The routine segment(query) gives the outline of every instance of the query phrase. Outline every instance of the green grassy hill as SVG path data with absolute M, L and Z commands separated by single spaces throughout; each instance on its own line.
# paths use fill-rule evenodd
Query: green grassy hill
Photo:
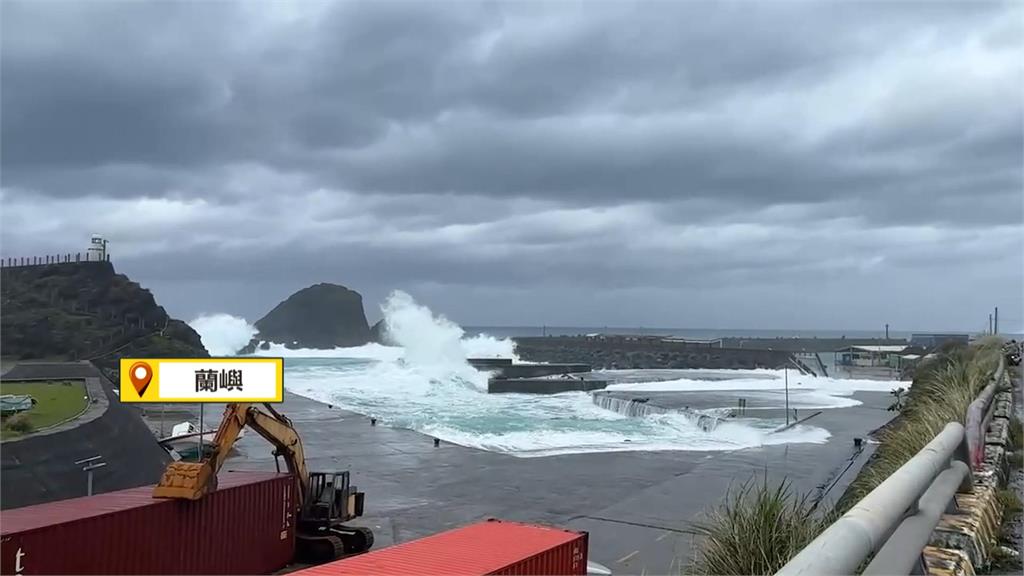
M 0 344 L 5 358 L 91 360 L 104 367 L 114 367 L 121 356 L 184 357 L 208 356 L 198 334 L 183 322 L 170 318 L 164 309 L 158 305 L 150 292 L 120 273 L 116 274 L 110 262 L 86 262 L 3 268 L 0 280 Z
M 4 417 L 0 429 L 0 438 L 7 439 L 54 425 L 76 416 L 86 408 L 87 397 L 83 380 L 67 380 L 61 381 L 26 382 L 3 382 L 0 386 L 0 394 L 30 395 L 37 401 L 32 409 L 22 413 Z

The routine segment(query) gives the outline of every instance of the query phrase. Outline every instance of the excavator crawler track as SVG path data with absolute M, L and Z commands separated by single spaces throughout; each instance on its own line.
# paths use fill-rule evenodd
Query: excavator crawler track
M 331 533 L 341 538 L 345 546 L 345 553 L 349 555 L 361 553 L 369 550 L 372 546 L 374 542 L 373 532 L 369 529 L 364 527 L 352 527 L 340 526 L 332 529 Z
M 314 564 L 326 563 L 344 557 L 346 553 L 346 547 L 343 539 L 335 534 L 319 535 L 318 536 L 298 535 L 296 541 L 296 560 L 303 563 Z

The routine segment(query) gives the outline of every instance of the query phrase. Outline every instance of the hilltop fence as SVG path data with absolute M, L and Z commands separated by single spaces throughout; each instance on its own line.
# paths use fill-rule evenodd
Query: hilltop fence
M 107 356 L 144 336 L 163 333 L 170 319 L 164 314 L 149 314 L 144 310 L 90 299 L 89 291 L 79 291 L 80 286 L 72 286 L 70 292 L 61 284 L 33 288 L 36 297 L 54 309 L 81 318 L 89 317 L 89 327 L 103 329 L 94 331 L 85 349 L 74 349 L 67 353 L 72 360 L 85 359 L 93 360 Z M 109 253 L 101 259 L 96 252 L 82 252 L 33 257 L 0 257 L 0 270 L 3 274 L 5 299 L 7 291 L 18 289 L 12 279 L 21 274 L 31 274 L 30 270 L 35 269 L 43 272 L 49 267 L 97 266 L 101 263 L 110 263 Z
M 34 266 L 42 266 L 56 264 L 111 261 L 109 253 L 102 257 L 98 254 L 94 255 L 88 252 L 83 253 L 79 252 L 74 254 L 70 253 L 52 255 L 25 257 L 12 257 L 0 258 L 0 268 L 16 268 Z

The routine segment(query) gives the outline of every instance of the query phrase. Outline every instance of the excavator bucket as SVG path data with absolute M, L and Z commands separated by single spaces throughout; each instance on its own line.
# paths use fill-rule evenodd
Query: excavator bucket
M 173 498 L 193 500 L 197 500 L 216 489 L 217 478 L 209 461 L 203 462 L 179 462 L 169 464 L 153 491 L 153 498 Z

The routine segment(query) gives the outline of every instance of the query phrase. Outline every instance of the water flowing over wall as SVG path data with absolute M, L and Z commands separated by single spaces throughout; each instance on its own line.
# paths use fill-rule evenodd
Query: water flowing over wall
M 706 433 L 713 430 L 721 423 L 722 419 L 714 416 L 687 409 L 671 409 L 651 404 L 644 399 L 632 399 L 616 397 L 606 394 L 593 394 L 592 398 L 595 405 L 608 410 L 631 417 L 645 417 L 658 414 L 680 414 L 686 417 Z

